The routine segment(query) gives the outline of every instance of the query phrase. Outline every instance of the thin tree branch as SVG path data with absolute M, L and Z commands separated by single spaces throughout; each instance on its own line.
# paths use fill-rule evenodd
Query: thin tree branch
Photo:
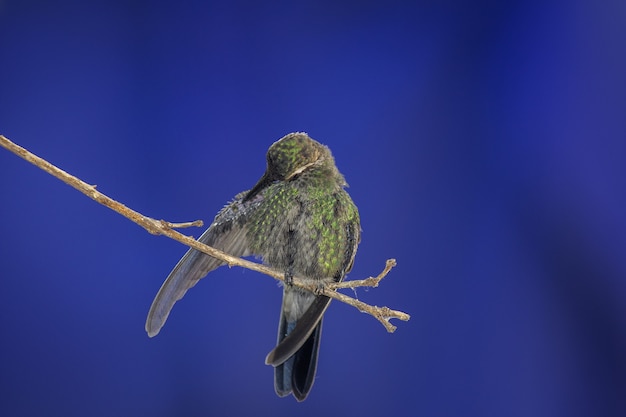
M 231 267 L 237 266 L 253 270 L 272 277 L 284 282 L 284 273 L 264 265 L 232 256 L 226 253 L 197 241 L 193 238 L 180 233 L 174 228 L 200 227 L 204 223 L 200 220 L 182 223 L 171 223 L 164 220 L 157 220 L 143 215 L 137 212 L 96 190 L 96 185 L 90 185 L 12 142 L 0 134 L 0 145 L 10 151 L 76 189 L 90 198 L 122 215 L 142 227 L 153 235 L 163 235 L 225 262 Z M 372 287 L 377 287 L 380 282 L 396 264 L 395 259 L 390 259 L 381 273 L 376 277 L 372 277 L 362 280 L 355 280 L 322 285 L 310 284 L 298 277 L 293 277 L 292 285 L 315 293 L 324 295 L 355 307 L 362 312 L 370 314 L 382 323 L 388 332 L 394 332 L 397 328 L 390 323 L 390 319 L 395 318 L 405 321 L 410 319 L 409 314 L 384 307 L 372 306 L 336 291 L 341 288 Z

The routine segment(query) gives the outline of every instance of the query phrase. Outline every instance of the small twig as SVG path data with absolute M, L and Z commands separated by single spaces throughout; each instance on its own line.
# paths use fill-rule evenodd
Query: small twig
M 398 328 L 390 323 L 390 319 L 395 318 L 405 321 L 409 320 L 410 316 L 403 312 L 390 309 L 387 307 L 372 306 L 354 298 L 345 295 L 336 291 L 337 289 L 346 288 L 369 287 L 377 287 L 380 281 L 389 273 L 392 268 L 396 266 L 396 259 L 387 259 L 385 269 L 377 276 L 359 280 L 353 280 L 337 283 L 333 283 L 325 285 L 321 293 L 350 305 L 360 310 L 360 311 L 371 315 L 381 322 L 388 332 L 393 332 Z M 315 286 L 308 284 L 307 288 L 315 293 Z
M 182 234 L 173 229 L 179 228 L 198 227 L 204 225 L 200 219 L 193 222 L 172 223 L 147 217 L 131 209 L 96 190 L 96 185 L 90 185 L 12 142 L 0 134 L 0 145 L 81 192 L 97 202 L 111 209 L 142 227 L 154 235 L 163 235 L 223 261 L 230 266 L 238 266 L 253 270 L 272 277 L 284 282 L 284 273 L 264 265 L 238 258 L 197 241 L 191 237 Z M 376 277 L 372 277 L 362 280 L 347 281 L 325 285 L 321 288 L 298 277 L 293 277 L 292 285 L 315 293 L 322 294 L 355 307 L 362 312 L 370 314 L 382 323 L 389 332 L 395 331 L 396 327 L 390 323 L 390 319 L 395 318 L 405 321 L 411 319 L 408 314 L 385 307 L 371 306 L 361 301 L 335 291 L 341 288 L 376 287 L 380 282 L 396 264 L 395 259 L 390 259 L 381 273 Z
M 391 269 L 397 265 L 396 260 L 394 259 L 387 259 L 385 267 L 383 270 L 378 276 L 374 277 L 370 277 L 365 279 L 359 280 L 353 280 L 340 282 L 338 283 L 328 284 L 327 288 L 333 290 L 345 288 L 368 287 L 374 288 L 378 286 L 381 280 L 389 273 Z
M 204 223 L 203 222 L 202 220 L 196 220 L 192 222 L 174 223 L 169 222 L 164 220 L 160 220 L 160 222 L 164 227 L 172 229 L 176 229 L 194 227 L 202 227 Z

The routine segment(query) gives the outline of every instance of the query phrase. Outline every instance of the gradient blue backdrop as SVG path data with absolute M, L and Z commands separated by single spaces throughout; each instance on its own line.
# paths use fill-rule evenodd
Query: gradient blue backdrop
M 398 266 L 380 288 L 356 293 L 365 302 L 407 310 L 413 317 L 390 336 L 373 318 L 334 302 L 326 316 L 318 375 L 312 394 L 304 404 L 274 396 L 272 369 L 264 364 L 264 357 L 274 345 L 282 290 L 271 279 L 246 270 L 221 268 L 197 285 L 175 308 L 160 336 L 149 340 L 143 328 L 147 310 L 162 281 L 185 250 L 181 244 L 150 234 L 6 151 L 0 151 L 0 416 L 192 416 L 225 415 L 318 416 L 621 416 L 626 414 L 626 11 L 623 1 L 359 2 L 44 1 L 0 0 L 0 132 L 146 215 L 180 222 L 201 218 L 208 223 L 227 200 L 255 183 L 264 170 L 267 146 L 288 132 L 305 131 L 331 148 L 362 216 L 363 238 L 351 278 L 361 278 L 379 272 L 387 258 L 397 257 Z

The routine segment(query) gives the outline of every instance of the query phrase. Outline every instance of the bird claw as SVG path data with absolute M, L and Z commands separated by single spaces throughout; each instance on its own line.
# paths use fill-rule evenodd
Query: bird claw
M 284 281 L 285 285 L 289 286 L 290 288 L 293 284 L 293 273 L 289 271 L 287 271 L 286 273 L 285 271 Z
M 314 292 L 315 295 L 320 296 L 318 295 L 323 295 L 325 291 L 325 287 L 324 283 L 320 283 L 322 282 L 318 283 L 317 283 L 315 288 L 313 292 Z

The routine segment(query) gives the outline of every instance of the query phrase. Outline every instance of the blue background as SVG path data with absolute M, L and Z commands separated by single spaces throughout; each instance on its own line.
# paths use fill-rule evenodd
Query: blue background
M 173 221 L 203 220 L 208 224 L 226 201 L 254 184 L 264 171 L 266 148 L 289 131 L 304 131 L 331 148 L 361 213 L 363 237 L 351 279 L 377 274 L 388 257 L 399 263 L 379 289 L 357 291 L 360 300 L 407 311 L 413 317 L 391 336 L 372 318 L 336 301 L 327 312 L 317 380 L 309 398 L 302 404 L 274 395 L 272 370 L 263 359 L 274 345 L 282 290 L 270 278 L 239 268 L 216 270 L 178 303 L 160 335 L 150 340 L 142 328 L 149 305 L 166 275 L 186 250 L 181 244 L 150 234 L 8 152 L 0 149 L 0 416 L 94 416 L 319 415 L 414 416 L 626 416 L 626 8 L 623 1 L 360 2 L 42 1 L 0 1 L 0 133 L 144 214 Z

